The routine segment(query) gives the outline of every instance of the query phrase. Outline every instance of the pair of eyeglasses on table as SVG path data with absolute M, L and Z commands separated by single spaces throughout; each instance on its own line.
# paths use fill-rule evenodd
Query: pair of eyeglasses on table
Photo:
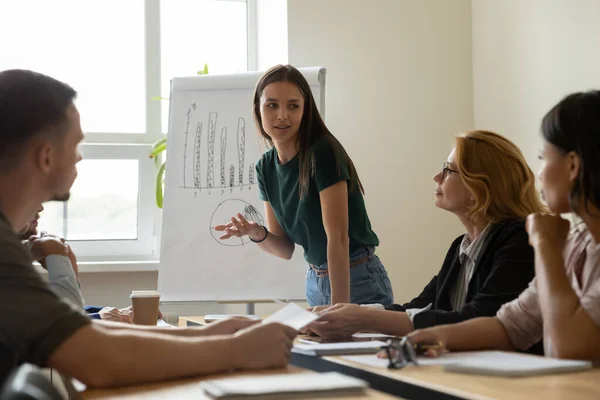
M 395 337 L 388 340 L 386 346 L 382 346 L 382 350 L 384 350 L 389 360 L 388 369 L 402 369 L 410 363 L 418 366 L 418 360 L 417 362 L 418 355 L 423 354 L 429 349 L 438 349 L 443 347 L 442 343 L 440 342 L 433 344 L 414 344 L 406 337 Z

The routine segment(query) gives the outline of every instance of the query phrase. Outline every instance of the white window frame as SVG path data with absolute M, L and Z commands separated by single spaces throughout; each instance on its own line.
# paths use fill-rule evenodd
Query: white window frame
M 139 164 L 138 232 L 135 240 L 83 240 L 70 242 L 81 263 L 81 270 L 91 272 L 112 271 L 156 271 L 159 253 L 162 212 L 157 206 L 155 199 L 156 194 L 155 187 L 157 169 L 154 162 L 149 157 L 152 144 L 165 136 L 162 132 L 162 121 L 161 102 L 150 98 L 161 93 L 161 71 L 160 0 L 145 0 L 145 89 L 146 107 L 145 132 L 135 133 L 114 133 L 92 132 L 86 134 L 81 150 L 85 159 L 137 159 Z M 257 14 L 257 0 L 212 0 L 216 1 L 245 2 L 247 13 L 247 70 L 257 70 L 258 61 Z
M 153 160 L 148 157 L 150 146 L 142 144 L 81 144 L 81 151 L 85 159 L 91 160 L 95 159 L 106 160 L 138 160 L 138 183 L 137 238 L 112 240 L 103 239 L 95 240 L 73 240 L 68 242 L 76 255 L 84 261 L 130 261 L 155 260 L 157 256 L 155 243 L 156 229 L 154 222 L 157 207 L 154 201 L 155 192 L 153 184 L 155 180 L 156 169 Z

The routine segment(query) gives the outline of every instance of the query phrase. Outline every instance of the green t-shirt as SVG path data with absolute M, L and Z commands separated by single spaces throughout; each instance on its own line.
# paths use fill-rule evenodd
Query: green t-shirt
M 298 155 L 286 163 L 280 166 L 276 149 L 272 148 L 263 155 L 256 165 L 257 177 L 261 199 L 269 202 L 281 227 L 291 240 L 304 248 L 305 258 L 310 264 L 321 265 L 327 262 L 327 238 L 323 223 L 319 192 L 343 180 L 348 181 L 349 245 L 351 253 L 362 246 L 377 246 L 380 242 L 372 229 L 366 210 L 363 197 L 357 184 L 350 190 L 350 177 L 347 164 L 337 166 L 334 150 L 325 139 L 321 138 L 311 147 L 315 157 L 315 174 L 310 180 L 307 194 L 301 200 L 299 192 L 299 159 Z

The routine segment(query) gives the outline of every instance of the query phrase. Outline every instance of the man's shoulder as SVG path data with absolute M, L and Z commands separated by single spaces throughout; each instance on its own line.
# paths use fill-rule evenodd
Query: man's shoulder
M 4 217 L 0 215 L 0 265 L 9 264 L 20 264 L 24 263 L 29 264 L 31 261 L 30 257 L 27 251 Z

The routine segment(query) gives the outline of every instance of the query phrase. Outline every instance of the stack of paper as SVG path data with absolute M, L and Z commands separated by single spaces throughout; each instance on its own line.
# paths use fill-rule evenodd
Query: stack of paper
M 203 382 L 199 385 L 210 398 L 217 399 L 235 400 L 240 399 L 276 399 L 305 397 L 314 398 L 321 396 L 328 397 L 361 393 L 369 385 L 364 381 L 334 372 L 324 373 L 306 374 L 302 373 L 253 376 L 247 377 L 228 378 Z
M 352 337 L 356 339 L 385 339 L 392 338 L 395 336 L 380 333 L 360 332 L 356 333 L 352 336 Z
M 354 342 L 326 343 L 304 344 L 295 344 L 292 349 L 292 352 L 308 355 L 321 356 L 348 355 L 355 354 L 376 354 L 386 343 L 379 341 L 366 341 Z

